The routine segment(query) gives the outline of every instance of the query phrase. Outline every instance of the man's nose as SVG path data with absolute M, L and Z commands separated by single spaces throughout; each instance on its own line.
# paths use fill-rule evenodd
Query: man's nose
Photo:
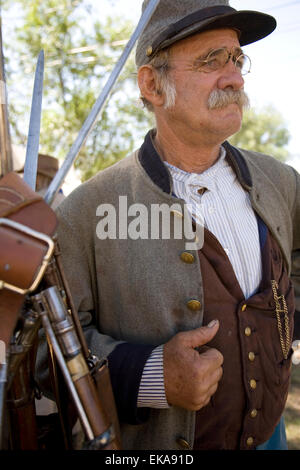
M 231 58 L 223 68 L 221 72 L 221 75 L 218 81 L 218 86 L 220 89 L 224 89 L 228 87 L 230 87 L 234 90 L 239 90 L 243 88 L 244 86 L 244 79 L 239 68 L 235 65 Z

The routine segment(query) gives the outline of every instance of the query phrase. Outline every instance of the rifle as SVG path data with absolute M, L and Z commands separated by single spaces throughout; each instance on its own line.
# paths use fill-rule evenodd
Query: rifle
M 0 5 L 0 178 L 13 169 L 12 160 L 12 154 L 7 105 L 7 96 L 4 61 L 2 38 L 2 19 L 1 2 Z M 8 371 L 9 351 L 7 346 L 17 319 L 17 314 L 12 315 L 6 325 L 2 335 L 0 335 L 1 345 L 4 345 L 5 353 L 4 352 L 5 357 L 1 358 L 0 365 L 0 448 L 3 438 L 4 416 L 4 407 L 6 396 L 6 386 Z M 3 310 L 0 304 L 0 322 L 3 322 Z M 1 280 L 0 282 L 0 290 L 1 288 Z
M 7 403 L 9 411 L 9 420 L 12 429 L 20 429 L 19 433 L 11 433 L 11 437 L 12 447 L 23 450 L 34 449 L 38 448 L 37 427 L 35 417 L 36 413 L 35 404 L 35 397 L 36 393 L 33 373 L 35 361 L 36 343 L 37 333 L 41 323 L 39 318 L 34 311 L 30 310 L 30 305 L 27 310 L 24 308 L 20 316 L 18 328 L 14 332 L 11 339 L 9 350 L 10 357 L 9 362 L 7 386 Z M 27 156 L 24 174 L 24 181 L 34 190 L 35 190 L 38 155 L 42 94 L 44 62 L 43 50 L 39 56 L 36 69 L 30 121 L 27 146 Z
M 139 23 L 104 89 L 83 126 L 64 163 L 49 187 L 44 201 L 36 201 L 36 196 L 25 183 L 15 180 L 16 175 L 9 174 L 0 181 L 0 191 L 4 190 L 8 206 L 10 193 L 17 193 L 23 201 L 17 200 L 3 214 L 0 206 L 0 235 L 5 236 L 6 247 L 0 247 L 0 254 L 3 259 L 6 253 L 13 254 L 13 273 L 0 268 L 0 301 L 4 299 L 4 304 L 8 306 L 7 297 L 15 301 L 14 318 L 25 300 L 28 309 L 23 316 L 24 321 L 15 341 L 10 344 L 12 355 L 9 362 L 9 380 L 10 392 L 16 379 L 23 381 L 26 369 L 24 365 L 26 360 L 30 362 L 29 356 L 33 351 L 40 320 L 47 334 L 49 347 L 54 353 L 76 408 L 86 436 L 85 449 L 120 449 L 120 443 L 117 416 L 106 362 L 100 362 L 88 349 L 72 300 L 59 258 L 59 250 L 53 240 L 55 223 L 49 207 L 45 210 L 45 202 L 51 203 L 62 182 L 85 141 L 138 37 L 144 29 L 158 4 L 159 0 L 152 0 L 144 12 Z M 37 262 L 35 269 L 29 276 L 27 267 L 16 272 L 16 257 L 21 260 L 27 249 L 28 260 Z M 8 330 L 0 329 L 0 340 L 5 337 L 7 346 L 16 322 L 10 321 Z M 2 315 L 7 320 L 13 316 L 3 310 Z M 11 392 L 15 409 L 18 396 Z M 35 226 L 37 221 L 42 222 L 42 228 Z M 20 392 L 24 394 L 29 389 L 25 386 Z M 33 395 L 29 393 L 29 401 L 33 399 Z M 27 387 L 32 377 L 28 376 Z M 19 427 L 23 424 L 17 421 Z
M 42 322 L 76 407 L 86 435 L 86 447 L 98 449 L 116 449 L 120 447 L 116 435 L 117 426 L 112 427 L 109 415 L 101 403 L 93 377 L 103 367 L 108 367 L 96 361 L 91 368 L 93 357 L 88 363 L 84 354 L 90 354 L 85 344 L 81 345 L 83 334 L 77 335 L 70 311 L 70 304 L 65 293 L 70 291 L 57 266 L 56 257 L 60 252 L 55 253 L 55 242 L 53 238 L 56 227 L 56 216 L 43 199 L 30 189 L 25 182 L 13 172 L 2 178 L 0 185 L 0 194 L 8 199 L 5 212 L 1 207 L 4 217 L 0 218 L 0 234 L 2 242 L 0 246 L 1 259 L 10 263 L 10 269 L 6 270 L 0 267 L 0 274 L 2 281 L 2 289 L 0 293 L 1 306 L 7 305 L 3 296 L 8 295 L 26 301 L 9 345 L 10 355 L 7 387 L 10 424 L 13 431 L 10 436 L 10 444 L 13 449 L 38 449 L 37 432 L 35 424 L 34 393 L 35 386 L 33 376 L 37 335 L 40 322 Z M 19 205 L 11 206 L 9 198 L 13 189 L 13 196 L 19 195 Z M 6 308 L 4 321 L 10 317 L 11 312 Z M 26 264 L 16 262 L 25 258 Z M 113 396 L 109 408 L 114 406 Z M 16 428 L 20 431 L 16 437 L 15 433 Z M 41 229 L 48 234 L 41 234 Z M 55 279 L 56 286 L 51 285 Z

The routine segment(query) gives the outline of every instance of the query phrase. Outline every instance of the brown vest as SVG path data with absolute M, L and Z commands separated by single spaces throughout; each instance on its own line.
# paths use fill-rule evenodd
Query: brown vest
M 288 393 L 291 362 L 291 349 L 288 343 L 288 359 L 284 358 L 283 352 L 286 339 L 286 329 L 283 312 L 279 313 L 282 327 L 283 349 L 281 344 L 274 297 L 284 295 L 288 309 L 288 328 L 291 339 L 293 331 L 294 295 L 281 252 L 275 240 L 268 231 L 262 254 L 263 277 L 257 293 L 250 298 L 245 300 L 229 259 L 217 239 L 206 229 L 204 247 L 199 253 L 204 286 L 204 325 L 217 318 L 221 321 L 218 333 L 208 345 L 219 350 L 224 355 L 223 375 L 218 387 L 209 404 L 197 413 L 194 449 L 252 449 L 268 440 L 271 436 L 282 414 Z M 278 283 L 278 289 L 272 289 L 272 279 Z M 283 310 L 283 299 L 279 297 L 280 309 Z

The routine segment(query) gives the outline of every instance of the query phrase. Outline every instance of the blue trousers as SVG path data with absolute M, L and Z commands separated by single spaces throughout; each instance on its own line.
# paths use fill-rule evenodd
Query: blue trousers
M 286 435 L 285 428 L 284 418 L 282 417 L 273 434 L 269 440 L 263 444 L 257 447 L 256 450 L 288 450 Z

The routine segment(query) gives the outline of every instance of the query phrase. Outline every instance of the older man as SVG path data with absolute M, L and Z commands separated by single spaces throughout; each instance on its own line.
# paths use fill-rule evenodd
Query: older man
M 244 90 L 244 75 L 250 70 L 250 59 L 242 52 L 242 46 L 260 39 L 272 32 L 277 24 L 271 16 L 257 12 L 233 10 L 226 0 L 162 0 L 139 41 L 136 56 L 139 86 L 144 103 L 155 115 L 156 129 L 149 132 L 141 148 L 123 161 L 102 172 L 73 192 L 59 208 L 59 237 L 67 274 L 79 313 L 91 350 L 101 357 L 108 356 L 112 382 L 118 408 L 124 449 L 256 449 L 273 437 L 273 448 L 285 448 L 284 437 L 281 418 L 288 392 L 295 299 L 291 276 L 299 295 L 299 269 L 292 267 L 291 255 L 297 267 L 300 247 L 299 218 L 299 175 L 291 168 L 270 157 L 234 148 L 225 140 L 241 128 L 243 109 L 248 103 Z M 197 237 L 196 249 L 187 244 L 186 235 L 178 236 L 178 223 L 191 217 Z M 169 222 L 169 236 L 157 236 L 157 230 L 150 230 L 152 209 L 161 208 L 162 224 Z

